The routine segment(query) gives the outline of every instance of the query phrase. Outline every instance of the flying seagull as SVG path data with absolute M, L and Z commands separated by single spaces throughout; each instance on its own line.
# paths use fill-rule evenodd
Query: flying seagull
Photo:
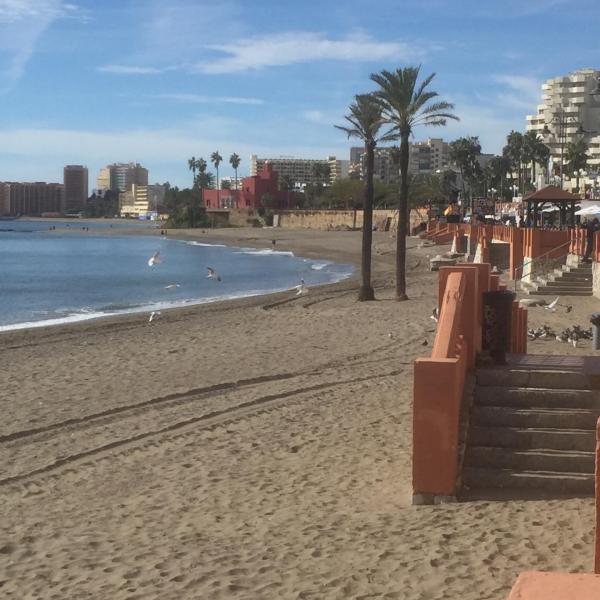
M 219 282 L 221 281 L 221 277 L 220 276 L 216 270 L 210 267 L 207 267 L 208 273 L 207 278 L 208 278 L 214 279 Z
M 165 285 L 165 289 L 172 289 L 179 288 L 180 286 L 180 284 L 176 283 L 172 283 L 174 284 L 170 284 L 166 286 Z
M 307 287 L 306 287 L 304 279 L 300 279 L 300 283 L 295 289 L 297 290 L 296 294 L 297 296 L 304 295 L 308 292 Z
M 161 263 L 160 255 L 160 251 L 156 251 L 153 255 L 148 261 L 148 266 L 152 267 L 156 265 Z

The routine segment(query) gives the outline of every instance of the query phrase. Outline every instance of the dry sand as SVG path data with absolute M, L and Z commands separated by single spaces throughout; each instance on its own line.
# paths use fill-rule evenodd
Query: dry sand
M 411 507 L 412 360 L 428 352 L 435 331 L 429 314 L 435 303 L 436 275 L 426 270 L 426 256 L 440 249 L 413 247 L 409 255 L 409 303 L 393 303 L 393 240 L 379 232 L 373 241 L 377 303 L 356 303 L 356 279 L 312 290 L 307 297 L 293 298 L 286 294 L 165 312 L 151 325 L 143 315 L 0 335 L 1 393 L 0 465 L 0 597 L 5 598 L 83 599 L 352 598 L 503 600 L 519 572 L 526 569 L 591 570 L 594 517 L 592 500 L 475 502 L 428 507 Z M 358 263 L 360 233 L 271 230 L 223 230 L 198 237 L 263 248 L 276 238 L 278 247 L 304 255 Z

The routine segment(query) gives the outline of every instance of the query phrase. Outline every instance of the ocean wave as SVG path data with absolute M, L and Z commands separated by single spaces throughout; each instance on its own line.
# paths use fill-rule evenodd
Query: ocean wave
M 314 270 L 319 271 L 332 264 L 331 262 L 316 262 L 312 264 L 311 265 L 311 269 Z
M 226 245 L 222 244 L 217 244 L 205 243 L 194 241 L 187 241 L 183 243 L 185 243 L 189 245 L 205 247 L 226 247 Z
M 216 296 L 201 298 L 156 302 L 149 304 L 124 307 L 116 309 L 105 310 L 99 309 L 94 310 L 84 309 L 75 310 L 61 316 L 42 320 L 0 325 L 0 333 L 4 332 L 74 323 L 89 320 L 131 314 L 147 313 L 151 312 L 211 303 L 222 301 L 247 298 L 283 292 L 295 289 L 294 286 L 274 289 L 261 289 L 249 290 Z
M 236 254 L 240 254 L 260 256 L 275 255 L 293 257 L 295 256 L 293 252 L 289 251 L 280 251 L 269 249 L 261 249 L 243 248 L 232 253 Z

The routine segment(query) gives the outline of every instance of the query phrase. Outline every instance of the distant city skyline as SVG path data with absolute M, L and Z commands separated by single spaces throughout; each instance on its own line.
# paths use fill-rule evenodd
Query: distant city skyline
M 87 164 L 92 182 L 102 167 L 113 162 L 139 162 L 148 168 L 152 183 L 166 181 L 184 188 L 192 183 L 186 160 L 192 156 L 208 159 L 215 149 L 223 156 L 220 175 L 233 175 L 227 159 L 234 152 L 242 157 L 239 177 L 250 174 L 250 155 L 348 159 L 351 144 L 332 124 L 341 124 L 354 94 L 374 89 L 368 75 L 381 70 L 422 63 L 422 74 L 438 73 L 431 87 L 454 104 L 461 121 L 445 128 L 415 131 L 415 141 L 439 136 L 449 141 L 463 135 L 479 135 L 484 152 L 499 152 L 510 129 L 525 131 L 527 114 L 535 114 L 543 81 L 587 67 L 598 68 L 600 61 L 596 40 L 600 17 L 594 0 L 506 0 L 501 3 L 430 0 L 381 0 L 370 11 L 363 0 L 305 2 L 301 11 L 291 11 L 288 3 L 260 0 L 256 2 L 192 0 L 103 0 L 0 0 L 0 181 L 60 181 L 65 164 Z

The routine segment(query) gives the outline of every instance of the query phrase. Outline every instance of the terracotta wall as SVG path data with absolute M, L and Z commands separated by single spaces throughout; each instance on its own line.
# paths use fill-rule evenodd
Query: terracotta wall
M 413 447 L 413 502 L 418 504 L 435 502 L 444 498 L 448 499 L 456 496 L 460 466 L 459 461 L 459 444 L 460 422 L 467 373 L 475 368 L 476 356 L 482 347 L 483 313 L 483 292 L 502 289 L 498 275 L 492 275 L 489 263 L 471 263 L 449 267 L 442 267 L 439 272 L 439 319 L 431 356 L 417 359 L 414 366 Z M 512 310 L 511 337 L 511 352 L 525 353 L 527 349 L 527 312 L 514 301 Z

